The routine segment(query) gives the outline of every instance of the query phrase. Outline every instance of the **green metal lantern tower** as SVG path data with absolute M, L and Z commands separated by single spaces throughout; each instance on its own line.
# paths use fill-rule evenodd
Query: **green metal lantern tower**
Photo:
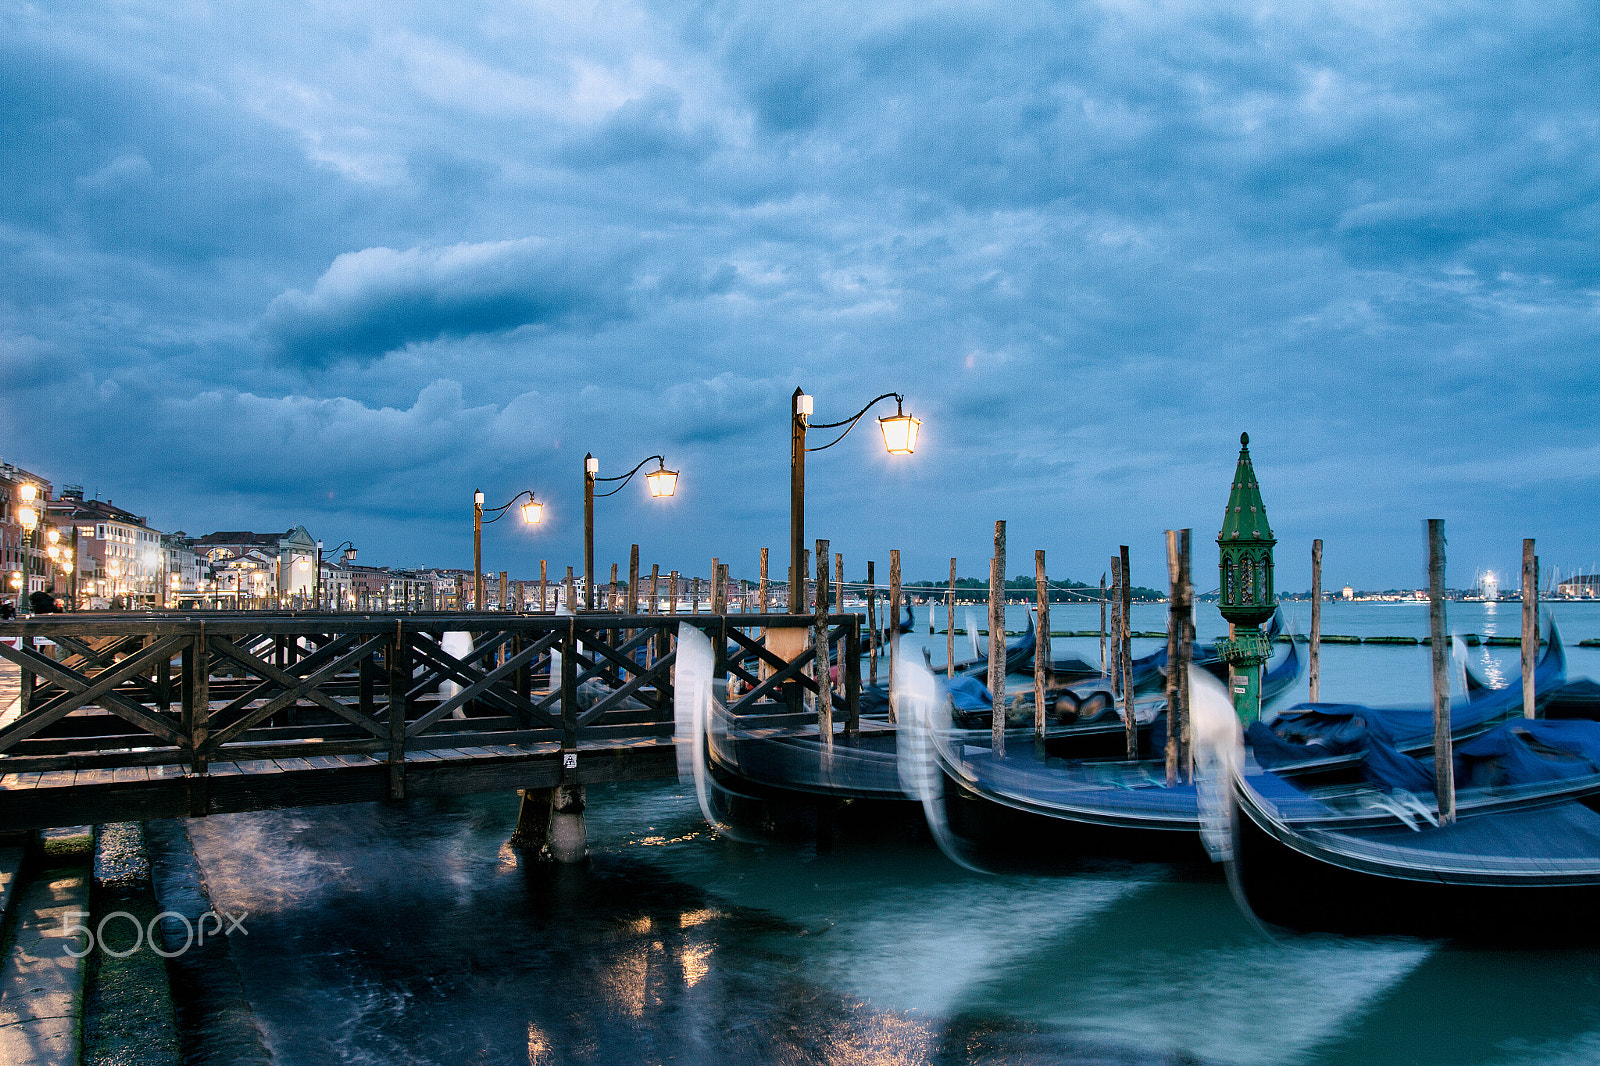
M 1230 666 L 1232 695 L 1238 716 L 1246 725 L 1260 718 L 1262 666 L 1270 656 L 1270 644 L 1260 628 L 1276 612 L 1273 571 L 1273 548 L 1276 543 L 1271 531 L 1248 450 L 1248 433 L 1241 435 L 1241 450 L 1222 529 L 1219 533 L 1221 612 L 1230 624 L 1230 636 L 1219 648 Z

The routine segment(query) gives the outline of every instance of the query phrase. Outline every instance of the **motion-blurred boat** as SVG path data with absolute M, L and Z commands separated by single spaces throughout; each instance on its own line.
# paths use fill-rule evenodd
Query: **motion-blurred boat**
M 1373 739 L 1377 779 L 1362 786 L 1303 790 L 1282 779 L 1266 790 L 1255 777 L 1235 779 L 1230 878 L 1242 905 L 1261 922 L 1298 930 L 1347 934 L 1446 937 L 1522 945 L 1534 942 L 1593 943 L 1600 928 L 1594 919 L 1600 898 L 1600 724 L 1590 720 L 1518 720 L 1501 725 L 1455 748 L 1456 819 L 1439 825 L 1431 759 L 1416 759 Z

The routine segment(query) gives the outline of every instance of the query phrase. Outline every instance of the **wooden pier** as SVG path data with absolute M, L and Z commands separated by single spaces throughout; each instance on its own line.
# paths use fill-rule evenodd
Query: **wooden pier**
M 819 688 L 806 669 L 816 655 L 802 634 L 817 627 L 816 616 L 451 613 L 383 615 L 190 612 L 88 619 L 65 614 L 0 625 L 0 656 L 22 671 L 17 713 L 0 722 L 0 831 L 342 803 L 675 777 L 672 679 L 678 623 L 702 630 L 718 650 L 716 672 L 740 692 L 729 711 L 760 716 L 773 728 L 815 731 L 817 716 L 804 705 Z M 860 662 L 862 616 L 828 615 L 827 641 L 842 661 Z M 848 671 L 827 702 L 846 732 L 858 729 L 859 671 Z M 781 657 L 767 648 L 767 635 L 801 631 L 773 644 L 803 649 Z M 469 634 L 470 651 L 447 651 L 446 634 Z

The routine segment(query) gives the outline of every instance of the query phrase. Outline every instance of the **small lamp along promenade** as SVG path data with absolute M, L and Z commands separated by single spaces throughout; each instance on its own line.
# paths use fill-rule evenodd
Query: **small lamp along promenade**
M 324 597 L 322 564 L 324 560 L 324 552 L 323 541 L 319 539 L 316 541 L 317 553 L 317 568 L 315 584 L 317 609 L 322 610 L 327 607 Z M 325 554 L 331 555 L 343 552 L 343 561 L 348 563 L 355 560 L 358 550 L 349 539 Z
M 1248 434 L 1241 434 L 1241 450 L 1218 543 L 1220 551 L 1220 611 L 1230 624 L 1230 636 L 1218 646 L 1230 667 L 1231 691 L 1237 715 L 1245 726 L 1259 720 L 1261 703 L 1261 671 L 1271 652 L 1270 644 L 1260 628 L 1276 612 L 1273 571 L 1273 548 L 1276 542 L 1271 531 L 1248 450 Z
M 813 398 L 797 387 L 792 395 L 790 564 L 789 579 L 789 611 L 793 614 L 804 613 L 803 583 L 800 565 L 804 549 L 804 513 L 805 455 L 810 452 L 825 450 L 840 442 L 873 406 L 892 397 L 897 403 L 897 414 L 877 419 L 885 447 L 890 455 L 909 455 L 914 453 L 921 421 L 903 412 L 903 395 L 891 392 L 876 397 L 853 416 L 840 422 L 811 424 L 809 420 L 813 410 Z M 829 443 L 813 447 L 806 447 L 807 428 L 836 429 L 841 427 L 843 431 Z
M 664 457 L 657 455 L 647 456 L 626 474 L 606 478 L 598 477 L 599 461 L 590 454 L 585 455 L 585 517 L 584 534 L 585 610 L 593 610 L 595 601 L 594 540 L 594 501 L 597 497 L 595 487 L 597 482 L 621 482 L 614 488 L 597 496 L 603 498 L 621 491 L 645 464 L 653 460 L 657 461 L 658 468 L 645 474 L 649 494 L 654 499 L 674 496 L 679 472 L 665 468 Z
M 486 510 L 484 506 L 485 497 L 481 489 L 474 492 L 474 611 L 484 611 L 484 585 L 481 561 L 481 534 L 483 525 L 497 521 L 513 506 L 526 496 L 527 500 L 520 509 L 524 523 L 531 525 L 541 523 L 544 504 L 536 500 L 533 490 L 524 490 L 512 498 L 507 504 Z M 485 513 L 493 516 L 485 519 Z

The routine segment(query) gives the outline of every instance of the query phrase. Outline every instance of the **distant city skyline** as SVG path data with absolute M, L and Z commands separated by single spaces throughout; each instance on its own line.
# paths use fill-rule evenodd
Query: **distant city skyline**
M 1523 536 L 1537 537 L 1544 568 L 1594 569 L 1600 464 L 1600 140 L 1600 55 L 1588 6 L 1132 4 L 677 5 L 641 0 L 602 5 L 350 3 L 218 9 L 153 2 L 32 5 L 0 0 L 0 382 L 0 457 L 136 510 L 162 530 L 289 529 L 360 544 L 363 561 L 470 568 L 472 491 L 498 504 L 531 487 L 548 506 L 537 529 L 506 520 L 484 530 L 485 568 L 536 573 L 539 558 L 582 571 L 582 456 L 613 475 L 658 452 L 683 473 L 675 498 L 654 502 L 636 485 L 596 505 L 596 557 L 603 574 L 638 541 L 645 563 L 705 575 L 713 555 L 753 578 L 764 545 L 776 576 L 787 568 L 788 395 L 799 385 L 815 396 L 816 421 L 836 421 L 890 389 L 924 422 L 915 456 L 888 457 L 867 423 L 808 467 L 807 538 L 828 538 L 854 578 L 900 548 L 908 581 L 984 574 L 995 519 L 1007 520 L 1013 560 L 1046 549 L 1052 576 L 1095 583 L 1119 544 L 1129 544 L 1136 584 L 1164 587 L 1164 528 L 1193 528 L 1197 583 L 1210 573 L 1240 431 L 1247 431 L 1277 544 L 1278 587 L 1308 588 L 1312 538 L 1325 540 L 1324 583 L 1378 589 L 1425 583 L 1425 519 L 1446 518 L 1451 586 L 1485 568 L 1516 575 Z

